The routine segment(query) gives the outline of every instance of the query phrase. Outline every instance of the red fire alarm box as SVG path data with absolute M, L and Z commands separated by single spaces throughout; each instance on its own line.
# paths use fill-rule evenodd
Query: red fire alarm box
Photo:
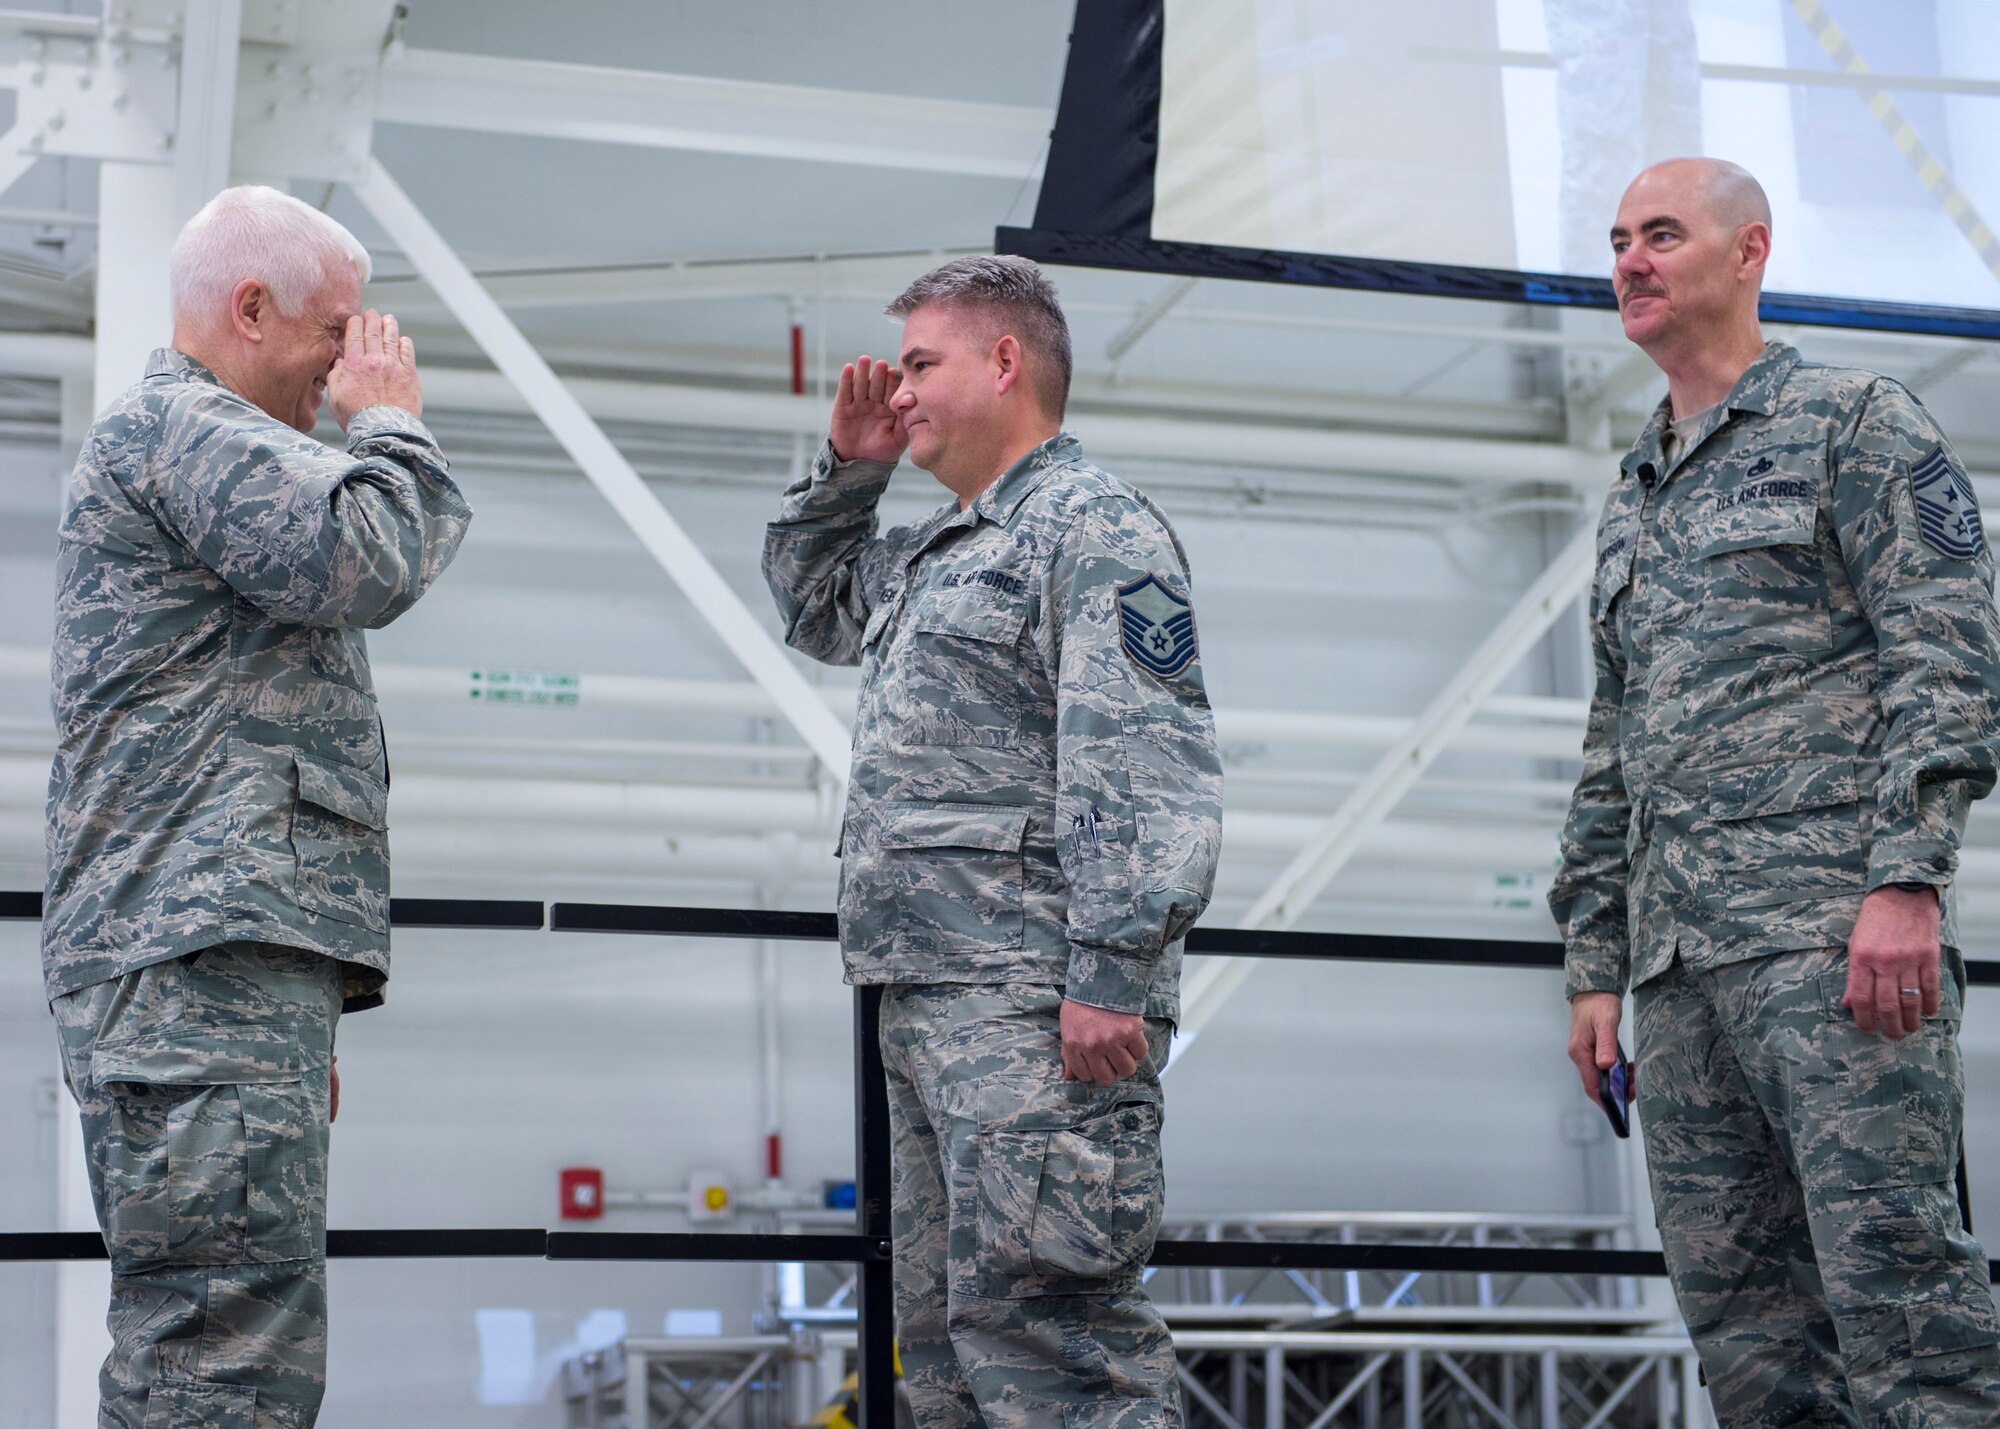
M 559 1171 L 560 1213 L 562 1219 L 594 1219 L 602 1217 L 604 1205 L 604 1174 L 600 1167 L 569 1167 Z

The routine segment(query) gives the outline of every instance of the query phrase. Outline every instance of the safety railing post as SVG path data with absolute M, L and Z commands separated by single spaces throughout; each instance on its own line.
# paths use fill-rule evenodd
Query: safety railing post
M 884 989 L 878 985 L 855 988 L 856 1197 L 858 1230 L 876 1252 L 857 1264 L 857 1321 L 858 1429 L 895 1429 L 893 1264 L 887 1252 L 891 1236 L 891 1150 L 886 1080 L 880 1047 L 880 1008 Z

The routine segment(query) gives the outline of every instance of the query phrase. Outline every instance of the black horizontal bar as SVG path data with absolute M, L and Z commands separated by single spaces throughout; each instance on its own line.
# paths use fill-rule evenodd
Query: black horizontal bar
M 545 927 L 545 907 L 541 902 L 528 900 L 478 900 L 411 898 L 391 898 L 390 923 L 400 927 L 415 927 L 536 931 Z
M 107 1255 L 102 1237 L 97 1231 L 87 1232 L 22 1232 L 0 1233 L 0 1263 L 64 1261 L 105 1260 Z
M 891 1256 L 887 1240 L 848 1234 L 783 1235 L 714 1233 L 553 1232 L 532 1228 L 334 1230 L 328 1233 L 329 1258 L 543 1258 L 560 1261 L 633 1262 L 880 1262 Z M 1280 1241 L 1160 1240 L 1148 1262 L 1154 1267 L 1642 1277 L 1664 1276 L 1664 1260 L 1658 1252 L 1540 1247 L 1493 1247 Z M 96 1232 L 0 1232 L 0 1263 L 105 1260 L 103 1240 Z M 1992 1276 L 2000 1281 L 2000 1262 L 1992 1263 Z
M 1560 943 L 1417 936 L 1280 931 L 1197 927 L 1188 934 L 1186 949 L 1191 953 L 1299 959 L 1380 961 L 1520 967 L 1561 968 L 1564 954 Z
M 1194 243 L 1112 234 L 1067 232 L 1002 226 L 995 230 L 995 251 L 1063 265 L 1517 303 L 1608 309 L 1617 306 L 1608 278 L 1471 267 L 1309 252 Z M 2000 337 L 2000 311 L 1825 295 L 1770 292 L 1760 295 L 1759 314 L 1765 321 L 1923 333 L 1985 339 Z
M 789 1235 L 710 1233 L 552 1232 L 547 1235 L 547 1257 L 552 1260 L 629 1261 L 752 1261 L 769 1263 L 800 1261 L 856 1263 L 889 1259 L 889 1241 L 856 1235 L 822 1234 Z
M 391 898 L 390 911 L 391 923 L 403 927 L 449 928 L 539 931 L 545 924 L 545 907 L 540 901 L 413 898 Z M 38 921 L 42 915 L 43 895 L 36 891 L 0 891 L 0 920 Z
M 837 922 L 833 913 L 559 902 L 550 906 L 550 930 L 803 941 L 834 941 L 837 937 Z
M 392 900 L 392 923 L 404 927 L 558 931 L 791 941 L 836 941 L 838 923 L 832 913 L 701 907 L 558 902 L 546 906 L 530 900 L 397 899 Z M 1563 949 L 1557 942 L 1197 927 L 1187 937 L 1188 952 L 1267 958 L 1555 969 L 1563 966 Z M 41 894 L 30 891 L 0 891 L 0 919 L 34 920 L 40 917 Z M 1967 979 L 1973 985 L 2000 985 L 2000 959 L 1967 959 Z
M 1665 1276 L 1664 1258 L 1656 1252 L 1543 1247 L 1486 1247 L 1384 1243 L 1345 1244 L 1329 1242 L 1164 1240 L 1157 1242 L 1149 1264 L 1161 1268 L 1193 1268 L 1368 1271 L 1595 1276 Z
M 489 1258 L 506 1257 L 543 1258 L 549 1233 L 540 1228 L 475 1228 L 467 1229 L 384 1229 L 332 1230 L 328 1232 L 328 1255 L 332 1258 Z

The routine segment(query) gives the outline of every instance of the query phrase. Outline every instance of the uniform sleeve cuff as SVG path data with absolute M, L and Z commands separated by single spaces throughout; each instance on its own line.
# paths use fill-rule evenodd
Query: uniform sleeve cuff
M 815 463 L 816 471 L 825 473 L 828 479 L 838 479 L 843 485 L 855 482 L 877 481 L 886 484 L 895 469 L 896 464 L 856 458 L 844 460 L 838 457 L 829 437 L 824 443 Z
M 1110 953 L 1102 949 L 1072 944 L 1065 993 L 1069 1000 L 1115 1012 L 1137 1014 L 1144 1012 L 1154 970 L 1154 960 L 1146 957 Z
M 1618 955 L 1586 957 L 1573 950 L 1566 955 L 1564 993 L 1566 1000 L 1585 993 L 1600 992 L 1623 995 L 1628 972 L 1625 959 Z
M 1904 839 L 1877 840 L 1870 850 L 1866 883 L 1868 892 L 1891 883 L 1916 883 L 1942 887 L 1952 882 L 1957 861 L 1955 848 L 1943 839 Z
M 346 431 L 349 451 L 370 438 L 387 435 L 417 438 L 430 446 L 436 446 L 435 439 L 419 417 L 405 409 L 390 404 L 382 403 L 364 407 L 350 416 Z
M 1565 999 L 1570 1000 L 1579 995 L 1590 993 L 1609 993 L 1622 996 L 1625 989 L 1616 980 L 1595 976 L 1581 978 L 1572 975 L 1566 978 L 1565 987 Z

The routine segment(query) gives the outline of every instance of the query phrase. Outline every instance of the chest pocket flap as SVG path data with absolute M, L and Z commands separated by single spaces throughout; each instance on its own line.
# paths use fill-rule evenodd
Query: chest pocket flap
M 376 831 L 387 830 L 387 785 L 365 771 L 301 754 L 294 754 L 301 802 L 329 810 L 342 817 Z
M 1855 762 L 1836 758 L 1804 758 L 1774 761 L 1716 773 L 1708 779 L 1709 813 L 1718 821 L 1741 820 L 1856 803 L 1862 795 Z
M 994 584 L 968 584 L 957 589 L 928 593 L 915 611 L 912 628 L 916 631 L 1011 646 L 1019 637 L 1025 625 L 1027 601 L 1025 585 L 1017 575 L 993 573 Z M 976 572 L 975 577 L 987 576 L 987 572 Z
M 1787 501 L 1762 505 L 1740 506 L 1722 515 L 1719 521 L 1697 540 L 1696 557 L 1703 558 L 1760 548 L 1810 544 L 1814 539 L 1817 508 L 1812 501 Z
M 1021 848 L 1030 811 L 1020 806 L 995 806 L 958 803 L 890 803 L 882 805 L 880 846 L 887 849 L 963 848 L 1000 852 L 1015 852 Z

